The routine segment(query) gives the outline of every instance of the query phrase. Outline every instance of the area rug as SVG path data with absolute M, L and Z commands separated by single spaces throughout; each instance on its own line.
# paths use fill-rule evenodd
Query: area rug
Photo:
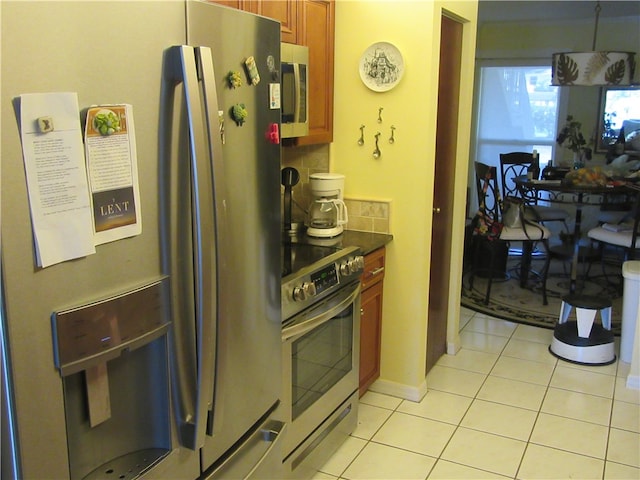
M 464 274 L 461 298 L 461 305 L 477 312 L 518 323 L 553 329 L 558 319 L 562 296 L 567 294 L 569 289 L 569 273 L 570 265 L 557 260 L 552 261 L 547 281 L 547 289 L 548 305 L 543 305 L 542 299 L 541 280 L 534 273 L 529 276 L 525 289 L 520 287 L 519 273 L 520 255 L 510 253 L 507 262 L 506 274 L 504 278 L 493 280 L 489 305 L 484 304 L 487 280 L 476 275 L 473 281 L 473 288 L 470 284 L 470 272 Z M 580 279 L 577 284 L 576 293 L 607 296 L 612 299 L 612 330 L 616 335 L 620 335 L 622 307 L 620 265 L 604 264 L 598 261 L 587 265 L 580 265 Z M 540 271 L 544 264 L 544 258 L 539 255 L 532 260 L 532 271 Z

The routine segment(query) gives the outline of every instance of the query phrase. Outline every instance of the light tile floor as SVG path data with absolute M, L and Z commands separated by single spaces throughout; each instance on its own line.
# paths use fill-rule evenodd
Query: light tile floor
M 419 403 L 369 391 L 361 399 L 358 427 L 342 446 L 314 478 L 318 480 L 431 479 L 640 479 L 640 391 L 624 387 L 630 364 L 619 362 L 604 367 L 586 367 L 558 360 L 547 351 L 553 331 L 508 322 L 463 309 L 461 317 L 461 351 L 455 356 L 444 355 L 427 376 L 428 393 Z

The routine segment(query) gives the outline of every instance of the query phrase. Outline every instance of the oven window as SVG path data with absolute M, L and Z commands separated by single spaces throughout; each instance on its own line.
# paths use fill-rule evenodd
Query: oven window
M 292 419 L 296 418 L 353 369 L 353 308 L 352 304 L 339 315 L 324 323 L 292 343 Z

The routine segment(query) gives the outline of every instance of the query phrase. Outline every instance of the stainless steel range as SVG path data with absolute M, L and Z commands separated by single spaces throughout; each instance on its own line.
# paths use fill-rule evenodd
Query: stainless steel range
M 360 319 L 360 277 L 364 268 L 364 260 L 357 247 L 342 248 L 287 243 L 283 246 L 282 317 L 283 360 L 284 372 L 283 404 L 286 411 L 285 421 L 289 424 L 284 446 L 284 458 L 285 472 L 293 478 L 310 478 L 326 461 L 354 429 L 357 423 Z

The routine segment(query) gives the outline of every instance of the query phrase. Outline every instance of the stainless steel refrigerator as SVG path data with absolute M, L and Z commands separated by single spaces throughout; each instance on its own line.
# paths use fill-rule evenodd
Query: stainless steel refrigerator
M 282 457 L 278 449 L 284 426 L 275 419 L 281 389 L 280 291 L 280 147 L 277 142 L 280 30 L 278 22 L 216 5 L 193 1 L 129 1 L 1 2 L 1 90 L 2 126 L 1 155 L 2 353 L 2 478 L 42 479 L 47 478 L 279 478 Z M 22 93 L 77 92 L 79 124 L 90 105 L 129 104 L 133 108 L 140 202 L 137 211 L 143 232 L 95 246 L 95 253 L 42 268 L 37 266 L 19 126 Z M 241 107 L 247 117 L 232 112 Z M 230 72 L 242 85 L 231 83 Z

